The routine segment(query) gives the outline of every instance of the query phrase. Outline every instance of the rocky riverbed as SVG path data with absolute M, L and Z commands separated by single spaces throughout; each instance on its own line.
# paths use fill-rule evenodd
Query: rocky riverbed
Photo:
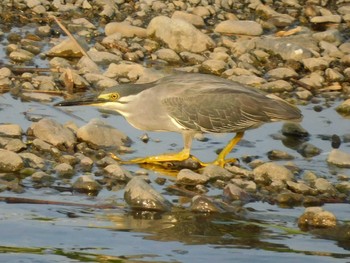
M 118 207 L 132 210 L 171 213 L 179 210 L 194 213 L 232 214 L 244 220 L 249 218 L 249 204 L 263 202 L 284 207 L 310 207 L 298 213 L 298 219 L 293 226 L 302 230 L 321 231 L 319 235 L 329 236 L 323 229 L 337 230 L 341 239 L 348 239 L 348 225 L 322 206 L 329 203 L 348 203 L 350 190 L 350 41 L 350 1 L 302 1 L 290 0 L 273 2 L 256 0 L 244 1 L 216 0 L 165 1 L 83 0 L 79 1 L 4 0 L 0 5 L 0 123 L 0 191 L 7 197 L 13 195 L 20 197 L 33 190 L 54 189 L 57 193 L 57 200 L 67 193 L 93 197 L 118 195 Z M 300 107 L 305 117 L 301 124 L 281 124 L 275 131 L 263 130 L 269 135 L 260 138 L 259 130 L 254 131 L 255 141 L 245 140 L 237 147 L 245 149 L 244 153 L 238 150 L 232 154 L 240 162 L 222 167 L 211 165 L 200 170 L 179 169 L 173 170 L 122 164 L 111 157 L 112 153 L 124 159 L 158 153 L 151 150 L 152 145 L 165 151 L 179 151 L 182 146 L 180 141 L 163 142 L 174 137 L 165 134 L 161 142 L 157 142 L 158 135 L 127 133 L 123 126 L 128 124 L 110 112 L 87 113 L 82 107 L 68 109 L 54 108 L 53 104 L 63 99 L 99 91 L 123 83 L 143 83 L 155 80 L 175 72 L 202 73 L 217 75 L 276 95 Z M 198 154 L 205 158 L 215 157 L 215 153 L 228 139 L 223 140 L 206 136 L 198 138 Z M 60 22 L 77 39 L 79 45 L 59 26 Z M 267 140 L 271 142 L 259 149 L 259 141 Z M 184 196 L 189 199 L 184 203 L 178 201 Z M 45 200 L 45 195 L 40 194 L 40 199 Z M 276 147 L 276 142 L 285 145 Z

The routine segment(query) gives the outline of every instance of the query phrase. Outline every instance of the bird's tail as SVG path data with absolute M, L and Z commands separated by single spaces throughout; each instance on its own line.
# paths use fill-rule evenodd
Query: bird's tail
M 271 119 L 271 121 L 282 121 L 280 120 L 288 121 L 299 122 L 302 120 L 303 116 L 301 113 L 300 109 L 293 105 L 280 98 L 279 97 L 272 94 L 270 94 L 266 97 L 272 98 L 273 102 L 269 106 L 265 106 L 264 109 L 266 113 Z

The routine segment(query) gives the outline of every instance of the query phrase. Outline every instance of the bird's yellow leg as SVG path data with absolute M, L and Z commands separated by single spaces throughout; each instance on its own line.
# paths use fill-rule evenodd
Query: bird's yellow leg
M 127 161 L 122 161 L 123 163 L 127 163 L 148 164 L 158 164 L 160 163 L 167 162 L 184 161 L 190 157 L 190 149 L 192 142 L 193 133 L 189 133 L 185 132 L 184 134 L 183 132 L 184 144 L 184 149 L 181 151 L 177 153 L 168 153 L 154 156 L 150 156 L 142 158 L 138 158 Z
M 244 132 L 238 132 L 235 137 L 230 140 L 230 141 L 226 146 L 220 153 L 217 158 L 213 163 L 214 164 L 222 167 L 228 162 L 234 161 L 232 159 L 226 160 L 225 161 L 225 157 L 229 154 L 239 141 L 243 138 L 244 134 Z

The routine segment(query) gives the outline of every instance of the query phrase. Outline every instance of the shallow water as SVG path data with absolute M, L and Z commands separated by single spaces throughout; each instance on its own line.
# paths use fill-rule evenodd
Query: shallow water
M 4 262 L 65 262 L 88 261 L 135 262 L 233 262 L 306 262 L 350 262 L 350 242 L 330 233 L 301 232 L 296 224 L 297 219 L 304 211 L 304 207 L 284 208 L 262 202 L 245 204 L 246 213 L 243 217 L 228 213 L 211 215 L 190 213 L 184 210 L 160 214 L 152 212 L 134 212 L 122 209 L 98 209 L 94 208 L 46 205 L 0 203 L 0 227 L 1 231 L 0 248 L 0 260 Z M 350 170 L 329 167 L 325 161 L 328 153 L 332 148 L 330 140 L 324 140 L 319 136 L 336 134 L 341 137 L 350 133 L 350 122 L 335 112 L 336 101 L 331 107 L 318 113 L 312 109 L 313 105 L 301 107 L 304 115 L 302 126 L 311 134 L 309 142 L 322 149 L 322 153 L 318 156 L 307 159 L 278 140 L 274 140 L 272 135 L 280 131 L 282 123 L 267 124 L 258 129 L 247 132 L 243 142 L 234 151 L 231 155 L 237 157 L 251 154 L 267 161 L 266 153 L 271 150 L 278 149 L 291 153 L 297 166 L 304 170 L 311 170 L 317 174 L 331 180 L 335 180 L 335 172 L 350 175 Z M 8 94 L 0 95 L 0 123 L 18 123 L 25 130 L 32 124 L 28 119 L 45 115 L 62 123 L 72 120 L 81 125 L 96 117 L 101 117 L 101 113 L 92 107 L 81 107 L 58 109 L 48 104 L 33 102 L 22 102 L 13 98 Z M 182 139 L 180 135 L 171 133 L 148 133 L 151 139 L 149 143 L 143 143 L 139 138 L 144 132 L 133 129 L 121 116 L 111 115 L 104 120 L 129 135 L 134 142 L 132 147 L 136 152 L 122 156 L 126 158 L 179 150 L 182 146 Z M 89 204 L 104 203 L 111 200 L 122 203 L 123 190 L 113 191 L 102 190 L 97 197 L 61 192 L 51 189 L 34 189 L 28 188 L 25 193 L 17 196 L 31 198 Z M 231 136 L 209 136 L 207 142 L 194 141 L 193 154 L 204 161 L 209 161 L 215 158 L 215 150 L 224 146 Z M 350 204 L 325 204 L 324 208 L 334 213 L 338 218 L 340 225 L 348 226 L 350 216 Z M 185 204 L 190 200 L 165 193 L 165 197 L 174 202 Z M 166 184 L 171 184 L 172 177 L 149 170 L 151 182 L 158 176 L 169 178 Z M 350 152 L 350 142 L 341 144 L 340 150 Z M 133 171 L 139 170 L 139 166 L 130 165 L 126 168 Z M 16 196 L 14 193 L 4 192 L 0 196 Z M 163 188 L 154 183 L 152 185 L 162 192 Z M 208 194 L 221 193 L 214 190 Z

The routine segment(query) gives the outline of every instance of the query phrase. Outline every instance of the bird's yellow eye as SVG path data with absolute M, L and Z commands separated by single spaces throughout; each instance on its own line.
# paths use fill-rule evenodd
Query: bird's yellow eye
M 117 93 L 111 93 L 109 97 L 109 98 L 111 101 L 115 101 L 119 99 L 120 97 L 121 96 Z

